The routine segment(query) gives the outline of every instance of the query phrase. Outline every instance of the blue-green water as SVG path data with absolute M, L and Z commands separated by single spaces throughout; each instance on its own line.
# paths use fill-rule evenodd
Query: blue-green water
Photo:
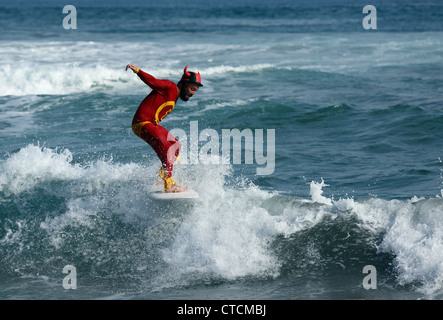
M 62 27 L 64 5 L 56 1 L 1 3 L 0 21 L 0 298 L 5 299 L 439 299 L 443 298 L 443 5 L 438 2 L 377 1 L 377 30 L 362 29 L 364 3 L 338 1 L 328 4 L 285 1 L 223 1 L 216 4 L 201 2 L 156 4 L 152 2 L 76 2 L 78 29 L 66 30 Z M 269 174 L 257 175 L 257 169 L 266 166 L 258 161 L 220 164 L 221 146 L 213 155 L 216 163 L 191 162 L 192 150 L 188 140 L 188 162 L 181 160 L 174 173 L 180 182 L 198 191 L 201 198 L 191 201 L 157 201 L 146 196 L 161 164 L 149 146 L 134 135 L 130 127 L 134 112 L 150 89 L 124 67 L 131 62 L 156 77 L 178 81 L 185 66 L 201 73 L 204 85 L 189 102 L 180 102 L 161 124 L 168 129 L 182 130 L 190 139 L 195 123 L 201 136 L 199 149 L 205 146 L 204 132 L 217 133 L 221 139 L 223 129 L 275 131 L 275 154 L 268 154 L 268 163 L 275 158 L 275 169 Z M 64 266 L 73 265 L 77 272 L 77 290 L 63 288 Z M 364 289 L 365 265 L 377 268 L 377 289 Z

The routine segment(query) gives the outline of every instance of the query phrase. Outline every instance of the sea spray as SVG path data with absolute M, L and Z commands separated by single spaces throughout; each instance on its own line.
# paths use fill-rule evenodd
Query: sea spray
M 403 285 L 408 284 L 413 284 L 420 291 L 431 297 L 442 293 L 443 283 L 443 198 L 431 198 L 412 203 L 397 203 L 397 211 L 393 217 L 392 223 L 386 227 L 385 235 L 379 247 L 380 252 L 392 252 L 395 256 L 394 262 L 398 275 L 398 283 Z
M 313 181 L 310 184 L 310 193 L 313 201 L 329 205 L 332 204 L 332 200 L 323 196 L 322 197 L 323 192 L 322 188 L 329 185 L 325 184 L 323 179 L 322 178 L 320 183 Z
M 387 265 L 386 270 L 380 270 L 379 279 L 396 273 L 395 284 L 401 286 L 414 285 L 417 291 L 432 297 L 440 295 L 442 284 L 442 198 L 412 198 L 407 201 L 372 198 L 360 200 L 350 198 L 330 199 L 323 196 L 324 181 L 310 183 L 311 199 L 304 199 L 264 190 L 245 177 L 233 175 L 232 165 L 176 165 L 176 175 L 180 182 L 199 191 L 200 197 L 196 202 L 179 204 L 152 201 L 146 196 L 148 181 L 154 184 L 158 165 L 142 166 L 136 163 L 122 164 L 108 160 L 74 163 L 75 154 L 66 149 L 57 150 L 29 144 L 10 156 L 2 163 L 1 186 L 3 212 L 0 237 L 3 274 L 31 277 L 38 274 L 48 281 L 55 278 L 64 265 L 73 264 L 84 278 L 101 282 L 99 286 L 124 288 L 154 293 L 169 288 L 236 281 L 240 279 L 275 279 L 295 273 L 323 272 L 332 266 L 358 271 L 360 264 Z M 386 259 L 392 259 L 391 272 Z M 33 167 L 28 166 L 32 157 Z M 125 279 L 132 279 L 126 286 Z
M 162 250 L 163 259 L 169 264 L 168 273 L 174 283 L 189 284 L 198 275 L 197 279 L 205 278 L 222 279 L 231 281 L 236 279 L 245 277 L 264 278 L 268 277 L 275 278 L 280 274 L 280 269 L 283 261 L 279 261 L 271 246 L 276 237 L 283 234 L 287 237 L 301 230 L 312 227 L 321 221 L 325 213 L 320 207 L 305 207 L 306 201 L 292 201 L 282 206 L 280 213 L 273 210 L 273 202 L 275 198 L 281 204 L 282 197 L 277 193 L 262 190 L 250 182 L 235 178 L 224 171 L 211 166 L 199 166 L 199 175 L 205 177 L 204 182 L 205 188 L 200 190 L 200 200 L 193 210 L 184 220 L 175 236 L 173 244 Z M 321 188 L 327 184 L 322 183 L 317 185 L 313 182 L 314 189 L 321 195 Z M 224 183 L 224 179 L 237 181 L 237 183 L 229 186 Z M 322 198 L 323 202 L 328 198 Z
M 272 195 L 244 182 L 239 182 L 237 186 L 225 186 L 225 179 L 232 178 L 222 166 L 201 165 L 197 171 L 203 184 L 199 188 L 200 198 L 191 213 L 187 216 L 178 230 L 173 243 L 163 250 L 163 258 L 175 273 L 181 274 L 185 277 L 195 272 L 229 280 L 250 275 L 257 276 L 273 276 L 279 266 L 268 246 L 274 233 L 273 229 L 272 217 L 259 205 Z M 236 189 L 240 185 L 244 186 L 243 190 Z
M 89 164 L 85 164 L 73 163 L 73 155 L 71 151 L 65 148 L 60 150 L 29 144 L 10 156 L 1 164 L 2 170 L 0 174 L 0 191 L 9 192 L 17 194 L 33 188 L 42 183 L 47 183 L 51 181 L 64 181 L 70 184 L 74 181 L 79 181 L 70 186 L 75 189 L 78 188 L 88 191 L 99 188 L 101 184 L 119 181 L 129 181 L 133 179 L 142 181 L 143 175 L 137 174 L 137 172 L 147 174 L 146 168 L 133 163 L 131 164 L 119 164 L 113 165 L 112 161 L 98 160 Z

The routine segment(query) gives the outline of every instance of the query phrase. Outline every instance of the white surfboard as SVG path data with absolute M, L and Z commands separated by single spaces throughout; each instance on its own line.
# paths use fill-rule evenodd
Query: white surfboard
M 199 196 L 197 192 L 193 190 L 188 188 L 186 191 L 182 192 L 174 192 L 168 193 L 164 192 L 163 188 L 161 187 L 156 187 L 156 186 L 149 190 L 149 194 L 152 198 L 159 199 L 189 199 L 198 198 Z

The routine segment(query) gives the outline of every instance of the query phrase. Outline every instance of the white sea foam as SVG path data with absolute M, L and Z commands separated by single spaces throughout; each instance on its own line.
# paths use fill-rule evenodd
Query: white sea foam
M 398 273 L 397 281 L 401 285 L 414 284 L 417 290 L 429 297 L 443 292 L 443 199 L 439 197 L 427 199 L 414 196 L 409 201 L 403 201 L 394 199 L 388 200 L 373 198 L 362 201 L 357 201 L 351 198 L 335 200 L 324 197 L 322 188 L 327 186 L 322 179 L 321 183 L 311 182 L 311 195 L 313 201 L 327 205 L 326 210 L 332 214 L 353 214 L 360 220 L 360 227 L 376 235 L 382 235 L 382 242 L 376 247 L 379 253 L 392 253 L 395 257 L 393 263 Z
M 54 216 L 49 213 L 41 224 L 40 227 L 48 233 L 51 244 L 57 248 L 63 245 L 63 235 L 62 230 L 67 226 L 80 226 L 91 228 L 95 226 L 97 214 L 104 211 L 115 203 L 114 213 L 125 215 L 128 206 L 119 211 L 119 204 L 127 204 L 134 200 L 131 196 L 140 197 L 140 189 L 134 190 L 129 189 L 134 183 L 144 185 L 148 177 L 153 175 L 149 168 L 134 163 L 124 164 L 116 164 L 111 160 L 98 160 L 93 162 L 80 164 L 73 162 L 73 153 L 67 149 L 53 149 L 36 145 L 28 145 L 10 156 L 0 164 L 0 192 L 7 196 L 19 196 L 23 193 L 33 191 L 36 187 L 45 189 L 45 194 L 53 194 L 66 200 L 66 210 Z M 10 231 L 2 241 L 12 241 L 17 238 L 21 237 L 21 227 L 14 232 Z M 120 185 L 127 186 L 120 189 Z
M 124 165 L 118 164 L 114 164 L 110 161 L 100 160 L 90 164 L 82 165 L 73 162 L 73 154 L 67 149 L 56 150 L 45 147 L 30 144 L 8 158 L 0 165 L 2 169 L 0 175 L 0 191 L 15 194 L 30 190 L 40 183 L 45 182 L 56 181 L 81 182 L 72 187 L 87 188 L 92 189 L 101 185 L 115 181 L 128 181 L 132 179 L 138 180 L 143 179 L 141 175 L 146 169 L 134 163 Z
M 319 203 L 328 204 L 332 204 L 332 200 L 323 196 L 322 197 L 323 192 L 322 188 L 329 185 L 324 183 L 324 181 L 322 178 L 321 183 L 318 183 L 314 181 L 311 182 L 310 187 L 310 194 L 312 198 L 312 200 Z
M 210 76 L 215 75 L 223 75 L 227 73 L 236 72 L 254 72 L 263 70 L 268 69 L 274 67 L 272 64 L 253 64 L 253 65 L 231 66 L 227 65 L 223 65 L 214 67 L 210 67 L 203 70 L 202 72 L 206 75 Z
M 57 66 L 51 66 L 46 64 L 30 63 L 26 62 L 21 64 L 20 68 L 16 69 L 13 64 L 8 64 L 0 66 L 0 85 L 2 88 L 1 95 L 5 96 L 10 95 L 14 96 L 31 95 L 63 95 L 83 92 L 102 91 L 126 92 L 130 89 L 133 93 L 145 88 L 141 86 L 138 79 L 132 75 L 132 72 L 124 72 L 124 64 L 119 68 L 114 68 L 100 64 L 92 66 L 81 66 L 69 64 L 60 64 Z M 266 65 L 254 65 L 250 66 L 227 66 L 213 67 L 200 72 L 207 78 L 214 75 L 221 76 L 233 72 L 250 72 L 264 69 L 271 66 Z M 154 75 L 158 78 L 170 78 L 171 81 L 178 81 L 181 75 L 181 69 L 175 68 L 175 69 L 152 67 L 145 71 Z
M 131 81 L 123 71 L 114 69 L 100 65 L 92 67 L 68 66 L 64 65 L 53 67 L 46 65 L 23 63 L 18 70 L 12 64 L 0 66 L 0 85 L 2 89 L 1 95 L 13 95 L 17 96 L 26 95 L 37 95 L 44 94 L 51 95 L 58 94 L 62 95 L 75 93 L 79 92 L 101 90 L 105 88 L 113 88 L 123 84 L 128 81 Z
M 416 206 L 405 204 L 399 204 L 399 209 L 393 220 L 393 223 L 388 226 L 384 239 L 380 246 L 379 250 L 383 252 L 392 252 L 395 256 L 394 263 L 399 273 L 398 280 L 400 284 L 420 283 L 418 290 L 430 296 L 437 293 L 442 292 L 443 286 L 443 200 L 440 198 L 423 200 Z
M 269 247 L 269 243 L 275 235 L 279 226 L 274 217 L 270 216 L 266 210 L 260 207 L 260 202 L 269 197 L 269 194 L 257 190 L 249 189 L 239 192 L 235 190 L 216 188 L 214 183 L 207 183 L 206 187 L 209 193 L 202 192 L 199 206 L 189 215 L 181 226 L 172 245 L 163 251 L 163 257 L 175 274 L 187 274 L 197 271 L 201 273 L 231 279 L 251 275 L 259 276 L 263 275 L 272 276 L 278 274 L 279 263 Z
M 252 98 L 250 99 L 242 99 L 231 101 L 218 102 L 210 103 L 206 104 L 204 110 L 202 111 L 207 111 L 217 109 L 228 107 L 237 107 L 247 105 L 257 100 L 258 99 Z
M 207 166 L 198 172 L 202 182 L 199 187 L 200 201 L 191 214 L 187 216 L 177 233 L 172 244 L 163 250 L 163 258 L 169 265 L 171 269 L 168 273 L 178 277 L 196 272 L 231 280 L 241 277 L 249 276 L 262 277 L 273 277 L 278 276 L 282 261 L 277 258 L 270 245 L 277 235 L 283 235 L 288 236 L 296 232 L 314 226 L 328 211 L 303 208 L 292 202 L 283 207 L 283 211 L 276 214 L 263 204 L 279 194 L 273 192 L 265 191 L 246 181 L 239 181 L 232 187 L 225 185 L 224 180 L 228 175 L 218 166 Z
M 79 92 L 98 90 L 112 90 L 125 91 L 130 88 L 134 88 L 136 78 L 123 71 L 126 64 L 132 62 L 156 76 L 178 80 L 185 65 L 190 63 L 190 69 L 201 72 L 204 80 L 215 81 L 221 77 L 234 73 L 257 72 L 273 68 L 289 70 L 307 69 L 325 72 L 352 74 L 356 72 L 369 72 L 373 69 L 403 65 L 440 62 L 439 43 L 431 33 L 418 36 L 409 34 L 390 36 L 386 34 L 374 34 L 363 37 L 359 35 L 342 35 L 338 37 L 303 35 L 295 38 L 289 34 L 273 38 L 266 37 L 257 40 L 261 45 L 252 44 L 240 36 L 232 39 L 231 44 L 220 44 L 216 38 L 210 43 L 176 44 L 164 43 L 160 41 L 127 42 L 123 41 L 112 42 L 74 41 L 2 41 L 0 48 L 0 95 L 55 94 L 69 94 Z M 398 59 L 398 52 L 409 52 L 406 59 Z M 188 52 L 199 52 L 198 60 Z M 422 54 L 423 50 L 431 53 L 424 58 Z M 163 52 L 169 52 L 166 57 Z
M 148 72 L 159 78 L 166 78 L 176 81 L 180 80 L 184 66 L 182 61 L 183 57 L 179 54 L 173 55 L 174 49 L 166 59 L 158 54 L 167 48 L 161 43 L 133 43 L 119 42 L 113 43 L 80 41 L 76 42 L 35 42 L 3 41 L 0 50 L 0 78 L 1 96 L 46 95 L 60 95 L 96 91 L 122 91 L 126 92 L 130 87 L 132 92 L 137 90 L 138 79 L 124 69 L 127 63 L 134 63 Z M 215 65 L 211 62 L 210 66 L 191 64 L 190 69 L 201 72 L 205 80 L 231 73 L 254 72 L 273 67 L 270 63 L 245 63 L 228 61 L 227 64 Z M 238 46 L 201 45 L 202 55 L 206 54 L 210 56 L 215 52 L 230 50 L 240 50 Z M 186 48 L 179 47 L 177 51 L 182 51 Z
M 162 235 L 165 239 L 165 246 L 156 248 L 167 265 L 158 287 L 172 286 L 192 280 L 193 275 L 221 278 L 231 280 L 249 276 L 260 277 L 278 277 L 283 262 L 270 245 L 279 234 L 287 237 L 320 223 L 325 216 L 357 216 L 360 227 L 381 239 L 373 248 L 381 253 L 391 253 L 394 257 L 393 263 L 398 273 L 397 280 L 400 285 L 415 284 L 420 292 L 430 296 L 441 293 L 443 285 L 443 199 L 439 197 L 428 199 L 413 197 L 408 201 L 372 198 L 360 201 L 349 198 L 334 200 L 323 195 L 323 188 L 328 186 L 324 181 L 311 183 L 311 199 L 295 199 L 285 202 L 279 193 L 262 190 L 248 181 L 241 178 L 233 179 L 231 166 L 208 165 L 195 166 L 176 166 L 176 179 L 199 192 L 200 196 L 194 206 L 181 208 L 188 211 L 172 229 L 164 229 Z M 129 223 L 146 220 L 145 225 L 155 217 L 147 211 L 146 188 L 133 188 L 134 184 L 142 186 L 155 175 L 157 167 L 147 168 L 136 163 L 121 164 L 103 160 L 80 164 L 73 161 L 73 154 L 68 150 L 55 150 L 30 144 L 0 163 L 0 191 L 5 195 L 18 195 L 39 186 L 66 198 L 66 209 L 57 215 L 48 215 L 40 226 L 49 236 L 52 246 L 61 247 L 64 240 L 62 230 L 67 226 L 79 226 L 95 229 L 97 214 L 117 214 Z M 23 226 L 5 226 L 6 231 L 1 243 L 20 243 L 27 221 L 16 221 Z
M 417 286 L 417 290 L 429 296 L 442 293 L 443 286 L 443 199 L 439 198 L 428 199 L 413 197 L 410 201 L 386 200 L 374 198 L 359 202 L 352 199 L 341 199 L 333 202 L 333 207 L 339 211 L 348 214 L 355 214 L 361 222 L 360 226 L 376 235 L 383 235 L 382 242 L 376 247 L 379 253 L 392 253 L 395 257 L 393 263 L 398 273 L 397 281 L 401 285 L 413 284 Z

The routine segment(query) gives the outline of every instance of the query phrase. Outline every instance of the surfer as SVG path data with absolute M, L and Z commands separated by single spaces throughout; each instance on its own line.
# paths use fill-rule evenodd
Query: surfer
M 173 166 L 178 162 L 181 145 L 179 141 L 167 130 L 159 124 L 173 109 L 179 97 L 182 101 L 188 101 L 197 91 L 202 86 L 200 73 L 187 71 L 188 66 L 185 67 L 183 75 L 177 84 L 168 80 L 158 79 L 143 71 L 133 64 L 127 64 L 126 70 L 130 69 L 139 76 L 140 79 L 153 90 L 149 94 L 140 104 L 133 118 L 132 125 L 132 129 L 135 134 L 149 144 L 156 153 L 160 160 L 162 165 L 159 174 L 164 183 L 164 188 L 165 192 L 182 192 L 186 190 L 179 186 L 172 178 L 172 174 Z

